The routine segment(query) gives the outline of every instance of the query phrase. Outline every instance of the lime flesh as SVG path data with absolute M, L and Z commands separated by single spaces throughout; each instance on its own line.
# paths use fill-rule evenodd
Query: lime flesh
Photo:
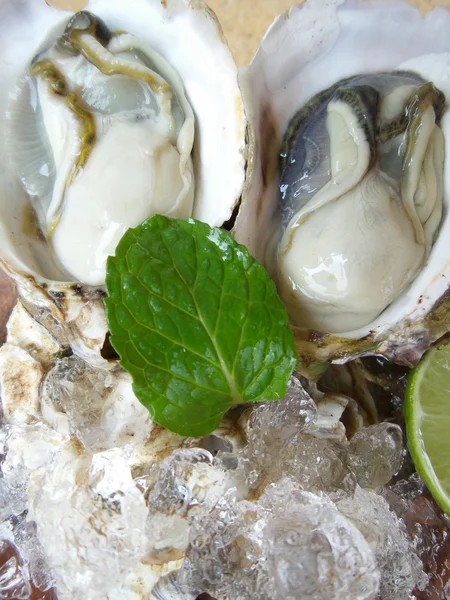
M 418 472 L 427 485 L 435 500 L 443 510 L 450 515 L 450 343 L 440 348 L 429 350 L 411 373 L 408 382 L 404 410 L 408 443 L 408 447 Z

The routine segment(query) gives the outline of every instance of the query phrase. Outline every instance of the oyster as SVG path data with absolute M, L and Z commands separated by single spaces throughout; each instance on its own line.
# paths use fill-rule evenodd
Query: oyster
M 440 6 L 423 17 L 416 8 L 402 1 L 353 3 L 342 1 L 309 0 L 278 18 L 268 31 L 251 64 L 239 75 L 249 120 L 250 156 L 248 179 L 234 233 L 269 270 L 288 309 L 304 368 L 330 360 L 343 362 L 359 354 L 383 354 L 393 361 L 412 366 L 425 350 L 450 329 L 447 293 L 449 268 L 446 240 L 449 233 L 450 172 L 448 165 L 450 135 L 449 96 L 450 48 L 446 35 L 450 14 Z
M 89 0 L 86 10 L 75 14 L 49 6 L 44 0 L 17 3 L 12 0 L 0 0 L 0 20 L 2 29 L 0 105 L 0 141 L 3 160 L 0 170 L 0 260 L 18 285 L 18 291 L 30 311 L 42 321 L 52 322 L 55 336 L 93 364 L 107 365 L 100 355 L 107 331 L 102 300 L 106 260 L 127 228 L 158 212 L 180 218 L 192 216 L 213 225 L 223 225 L 230 217 L 241 192 L 244 176 L 245 122 L 235 65 L 214 16 L 202 2 L 135 0 L 131 10 L 119 1 Z

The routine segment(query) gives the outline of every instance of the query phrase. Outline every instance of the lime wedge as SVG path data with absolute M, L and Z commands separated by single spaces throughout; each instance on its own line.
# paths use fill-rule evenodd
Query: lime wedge
M 450 343 L 438 349 L 429 350 L 411 373 L 409 377 L 404 408 L 408 447 L 418 472 L 427 485 L 435 500 L 446 513 L 450 515 Z

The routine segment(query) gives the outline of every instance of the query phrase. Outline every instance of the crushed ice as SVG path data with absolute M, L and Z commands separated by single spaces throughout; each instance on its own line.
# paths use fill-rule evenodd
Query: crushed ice
M 21 555 L 13 551 L 0 570 L 0 598 L 30 599 L 31 584 L 42 590 L 56 588 L 59 600 L 137 600 L 145 598 L 194 600 L 199 593 L 207 592 L 219 600 L 372 600 L 408 600 L 414 588 L 427 585 L 418 554 L 420 544 L 409 534 L 402 518 L 410 501 L 398 486 L 390 488 L 390 499 L 379 494 L 401 467 L 404 455 L 401 428 L 387 423 L 368 426 L 352 398 L 305 389 L 301 381 L 293 376 L 285 399 L 236 412 L 214 435 L 204 439 L 183 439 L 152 424 L 145 409 L 135 399 L 128 376 L 119 369 L 99 371 L 75 356 L 55 360 L 40 381 L 40 414 L 30 413 L 26 421 L 5 423 L 0 438 L 0 537 Z M 355 435 L 347 439 L 345 421 Z

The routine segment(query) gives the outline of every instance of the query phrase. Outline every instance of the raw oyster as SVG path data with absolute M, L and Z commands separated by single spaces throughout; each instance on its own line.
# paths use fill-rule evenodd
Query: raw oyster
M 102 301 L 105 261 L 125 230 L 157 212 L 180 217 L 192 216 L 213 225 L 223 225 L 230 217 L 241 192 L 244 176 L 245 120 L 237 79 L 237 70 L 215 18 L 203 2 L 134 0 L 131 8 L 118 1 L 90 0 L 82 13 L 62 11 L 48 5 L 44 0 L 20 2 L 0 0 L 1 31 L 0 141 L 3 160 L 0 169 L 0 261 L 18 285 L 18 290 L 29 310 L 42 321 L 53 322 L 57 338 L 91 363 L 108 366 L 100 355 L 107 331 Z
M 278 246 L 277 272 L 281 294 L 296 325 L 329 332 L 342 332 L 361 328 L 376 319 L 411 282 L 428 258 L 442 214 L 444 142 L 442 132 L 437 123 L 445 104 L 444 95 L 432 85 L 409 73 L 393 72 L 345 79 L 317 95 L 293 117 L 284 138 L 281 153 L 280 177 L 281 239 Z
M 33 208 L 41 231 L 48 241 L 56 262 L 71 279 L 93 285 L 104 283 L 106 260 L 128 227 L 136 226 L 154 212 L 182 218 L 192 215 L 195 182 L 192 161 L 195 120 L 180 79 L 170 65 L 146 43 L 126 32 L 113 34 L 102 20 L 87 10 L 75 14 L 56 41 L 36 54 L 27 73 L 16 87 L 9 109 L 9 149 Z
M 450 322 L 447 279 L 449 272 L 446 240 L 449 233 L 450 171 L 448 167 L 450 132 L 449 100 L 450 46 L 446 32 L 450 24 L 450 14 L 440 6 L 423 17 L 416 8 L 400 0 L 357 3 L 343 0 L 308 0 L 277 19 L 265 36 L 251 64 L 239 74 L 249 121 L 250 165 L 243 200 L 233 233 L 269 270 L 288 309 L 303 367 L 311 373 L 320 361 L 345 361 L 359 354 L 382 354 L 396 362 L 412 366 L 430 345 L 448 332 Z

